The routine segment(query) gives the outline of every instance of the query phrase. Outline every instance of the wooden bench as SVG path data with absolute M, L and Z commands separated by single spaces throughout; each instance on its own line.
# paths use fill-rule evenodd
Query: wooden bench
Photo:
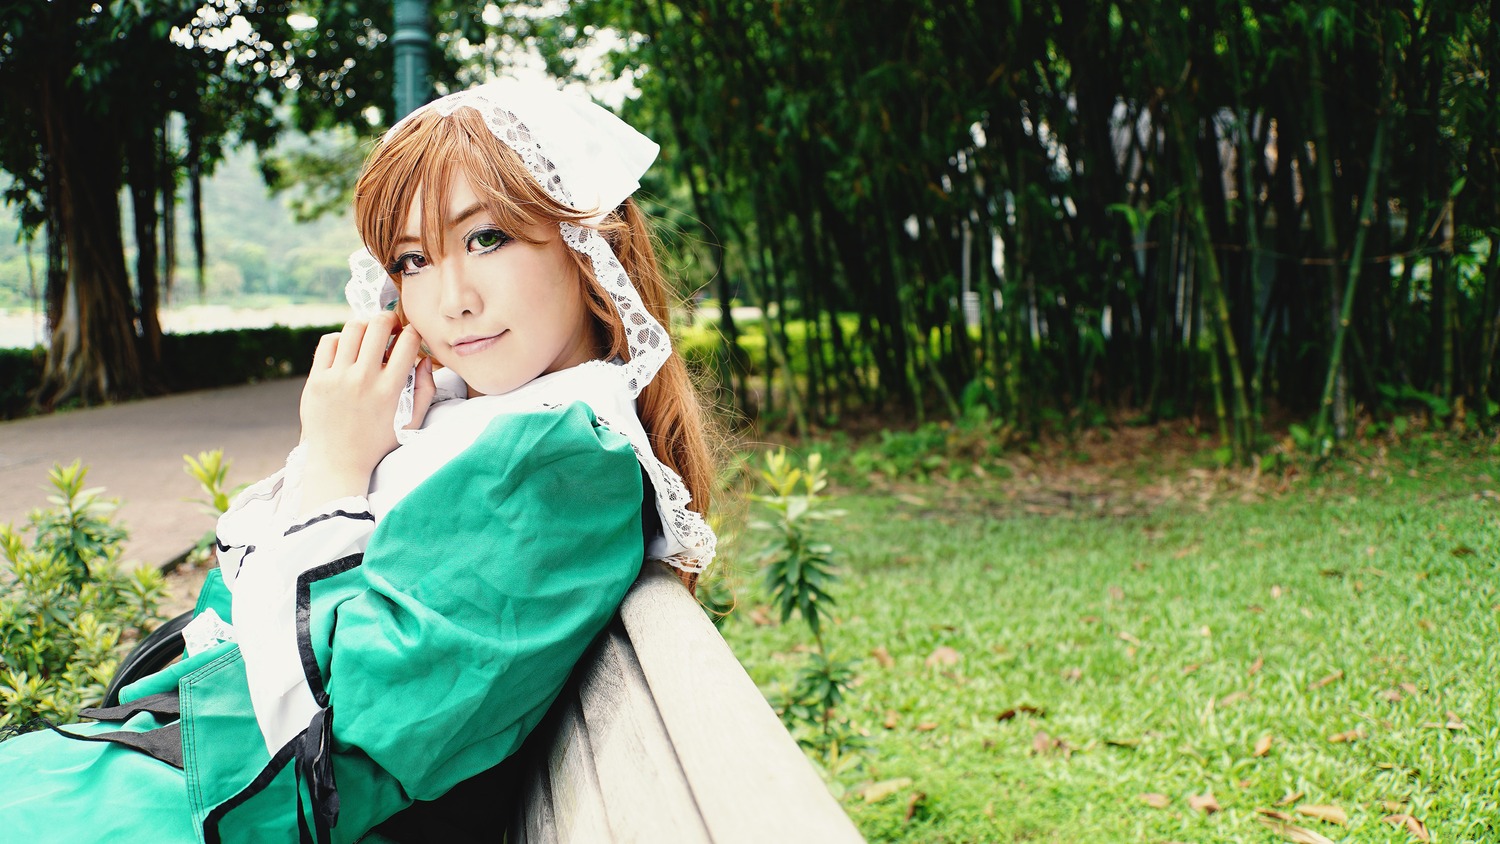
M 531 737 L 519 758 L 520 799 L 507 836 L 515 844 L 551 844 L 555 842 L 819 842 L 858 842 L 864 840 L 696 602 L 664 565 L 650 564 L 629 593 L 615 621 L 582 661 L 546 720 Z

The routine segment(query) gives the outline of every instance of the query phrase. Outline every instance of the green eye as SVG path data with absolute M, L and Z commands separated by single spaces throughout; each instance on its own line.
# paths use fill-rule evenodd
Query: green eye
M 469 240 L 469 248 L 471 252 L 480 251 L 478 252 L 488 251 L 499 247 L 512 240 L 509 236 L 498 230 L 492 229 L 487 229 L 475 233 Z

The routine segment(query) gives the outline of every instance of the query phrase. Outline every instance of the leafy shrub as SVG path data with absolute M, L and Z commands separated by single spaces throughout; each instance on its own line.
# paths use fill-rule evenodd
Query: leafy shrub
M 11 525 L 0 525 L 0 638 L 0 727 L 21 728 L 37 716 L 56 721 L 72 721 L 81 707 L 98 704 L 129 642 L 121 643 L 126 631 L 140 632 L 160 621 L 158 606 L 164 594 L 164 578 L 154 567 L 142 566 L 127 574 L 119 565 L 120 545 L 128 534 L 112 520 L 116 502 L 99 497 L 103 489 L 82 486 L 88 470 L 76 461 L 68 467 L 55 466 L 48 476 L 57 493 L 47 498 L 54 507 L 31 512 L 27 520 L 34 537 L 29 545 Z
M 0 349 L 0 419 L 13 418 L 24 414 L 30 402 L 30 396 L 40 385 L 44 351 L 39 348 L 31 349 Z
M 826 508 L 827 497 L 820 495 L 828 484 L 819 453 L 810 454 L 804 468 L 796 466 L 783 449 L 767 454 L 760 476 L 770 493 L 751 497 L 775 516 L 774 521 L 756 521 L 751 527 L 772 535 L 760 555 L 765 587 L 784 624 L 796 612 L 807 624 L 815 643 L 791 688 L 770 701 L 801 746 L 815 752 L 831 774 L 858 764 L 863 738 L 837 710 L 846 692 L 855 682 L 857 661 L 834 658 L 824 638 L 822 622 L 834 600 L 829 591 L 839 577 L 834 565 L 836 550 L 824 539 L 820 524 L 841 517 L 841 511 Z
M 153 373 L 159 380 L 159 386 L 169 391 L 183 391 L 233 385 L 293 375 L 306 374 L 319 338 L 337 327 L 273 327 L 165 335 L 162 339 L 162 366 Z M 0 418 L 14 418 L 30 412 L 32 395 L 40 384 L 45 357 L 45 350 L 0 350 Z
M 860 475 L 879 473 L 890 479 L 925 481 L 933 477 L 945 477 L 954 480 L 970 474 L 976 465 L 987 471 L 1006 472 L 995 463 L 1018 436 L 1008 424 L 992 418 L 983 407 L 973 407 L 957 422 L 927 422 L 910 431 L 881 430 L 877 441 L 860 446 L 849 457 L 849 465 Z

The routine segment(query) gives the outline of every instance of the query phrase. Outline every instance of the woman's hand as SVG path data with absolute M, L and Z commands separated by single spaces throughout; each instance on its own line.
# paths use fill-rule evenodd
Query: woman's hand
M 393 313 L 381 313 L 367 322 L 353 319 L 338 333 L 321 337 L 301 399 L 300 410 L 307 460 L 302 489 L 301 509 L 307 514 L 336 498 L 367 493 L 370 477 L 379 461 L 398 445 L 392 423 L 398 399 L 420 350 L 420 337 L 410 325 L 402 329 Z M 417 371 L 417 387 L 410 429 L 419 427 L 434 394 L 430 359 L 424 357 Z M 398 334 L 394 344 L 389 344 L 393 333 Z

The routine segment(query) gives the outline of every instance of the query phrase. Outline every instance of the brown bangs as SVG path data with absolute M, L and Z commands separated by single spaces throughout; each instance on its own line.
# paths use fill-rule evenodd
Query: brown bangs
M 527 228 L 541 223 L 580 222 L 589 215 L 556 202 L 542 189 L 516 153 L 493 135 L 475 109 L 464 107 L 445 117 L 429 109 L 415 116 L 374 148 L 356 185 L 354 202 L 355 222 L 364 244 L 383 266 L 397 259 L 396 242 L 405 235 L 405 223 L 412 201 L 420 190 L 422 208 L 419 237 L 421 251 L 432 260 L 442 259 L 452 182 L 459 173 L 465 176 L 497 226 L 513 237 L 524 239 Z

